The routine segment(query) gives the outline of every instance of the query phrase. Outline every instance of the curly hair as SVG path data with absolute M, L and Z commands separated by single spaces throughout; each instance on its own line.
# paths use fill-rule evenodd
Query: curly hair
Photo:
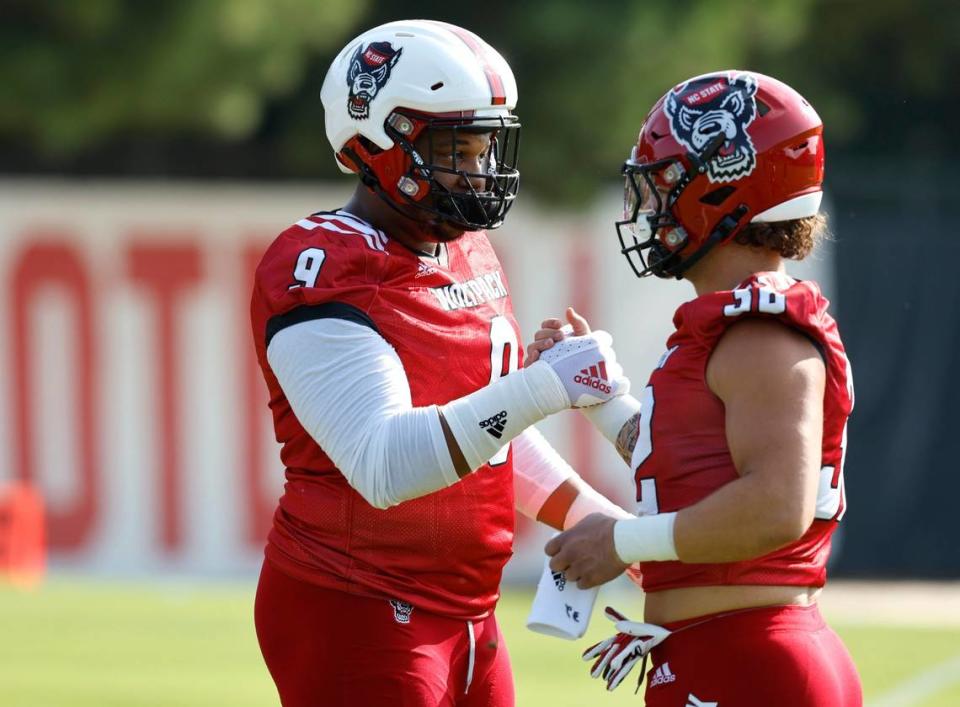
M 766 248 L 776 251 L 783 257 L 788 259 L 801 260 L 808 256 L 822 239 L 829 238 L 826 215 L 817 214 L 813 216 L 787 221 L 749 224 L 734 236 L 734 242 L 743 245 Z

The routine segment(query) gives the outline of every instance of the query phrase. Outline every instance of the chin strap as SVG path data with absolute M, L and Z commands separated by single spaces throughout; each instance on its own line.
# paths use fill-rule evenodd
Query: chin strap
M 723 242 L 735 231 L 743 217 L 747 214 L 748 210 L 746 205 L 741 204 L 731 212 L 725 215 L 718 223 L 701 247 L 684 260 L 679 260 L 676 265 L 664 267 L 663 271 L 664 275 L 673 276 L 677 279 L 682 279 L 684 273 L 705 256 L 717 245 Z
M 350 147 L 344 147 L 341 152 L 356 165 L 361 182 L 372 191 L 393 210 L 400 215 L 417 223 L 423 223 L 416 217 L 416 213 L 429 213 L 435 223 L 446 223 L 464 231 L 473 231 L 496 227 L 496 225 L 480 226 L 463 223 L 452 218 L 445 218 L 443 214 L 429 209 L 421 209 L 417 212 L 408 212 L 399 204 L 387 194 L 373 170 Z M 418 208 L 412 198 L 400 193 L 414 209 Z M 445 196 L 454 199 L 454 194 L 445 188 Z M 438 184 L 431 177 L 430 184 Z M 413 149 L 404 139 L 403 143 Z M 405 149 L 402 144 L 401 149 Z
M 407 212 L 386 193 L 376 175 L 370 167 L 357 155 L 355 151 L 348 147 L 343 147 L 342 153 L 346 156 L 356 165 L 361 183 L 372 191 L 395 212 L 404 217 L 415 222 L 421 223 L 413 214 Z
M 699 249 L 684 261 L 679 258 L 683 249 L 671 252 L 661 245 L 659 262 L 663 264 L 653 272 L 657 277 L 682 279 L 684 273 L 707 254 L 718 244 L 724 241 L 735 229 L 748 210 L 746 206 L 742 204 L 721 219 Z M 687 152 L 686 158 L 691 167 L 691 171 L 686 171 L 671 191 L 671 205 L 677 200 L 684 189 L 697 177 L 705 174 L 709 161 L 713 159 L 725 141 L 725 133 L 719 132 L 711 139 L 700 153 Z

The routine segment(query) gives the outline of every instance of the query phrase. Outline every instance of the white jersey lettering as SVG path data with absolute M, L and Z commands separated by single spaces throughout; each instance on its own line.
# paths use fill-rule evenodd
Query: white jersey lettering
M 431 289 L 441 308 L 446 311 L 479 306 L 488 302 L 504 298 L 508 296 L 500 271 L 481 275 L 464 282 L 455 282 L 451 284 Z

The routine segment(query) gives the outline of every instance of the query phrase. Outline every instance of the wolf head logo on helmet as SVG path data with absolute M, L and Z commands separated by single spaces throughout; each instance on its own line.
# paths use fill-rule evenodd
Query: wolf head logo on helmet
M 753 72 L 726 70 L 689 78 L 672 88 L 650 109 L 622 172 L 625 178 L 624 215 L 616 224 L 622 252 L 637 276 L 681 277 L 714 248 L 728 242 L 749 224 L 788 221 L 813 216 L 818 212 L 822 196 L 824 154 L 822 122 L 813 107 L 794 89 L 771 77 Z
M 402 53 L 402 48 L 394 49 L 390 42 L 374 42 L 366 46 L 360 44 L 350 61 L 346 80 L 349 87 L 349 93 L 347 106 L 350 117 L 357 119 L 367 119 L 370 114 L 370 103 L 389 79 L 391 71 Z
M 665 107 L 670 120 L 670 128 L 675 139 L 693 153 L 700 154 L 718 133 L 723 133 L 725 140 L 712 159 L 707 162 L 707 176 L 711 182 L 727 182 L 749 175 L 756 167 L 756 149 L 746 128 L 756 117 L 757 110 L 756 103 L 757 81 L 752 75 L 731 73 L 727 76 L 700 78 L 683 83 L 667 95 Z

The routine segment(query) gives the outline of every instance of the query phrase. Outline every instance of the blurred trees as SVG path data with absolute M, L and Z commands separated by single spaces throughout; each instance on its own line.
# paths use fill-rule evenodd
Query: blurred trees
M 505 53 L 517 75 L 520 92 L 518 110 L 525 127 L 523 155 L 524 186 L 563 202 L 579 202 L 591 196 L 599 181 L 618 176 L 621 163 L 627 158 L 648 110 L 663 93 L 680 80 L 718 68 L 749 68 L 751 55 L 774 45 L 782 51 L 794 51 L 807 33 L 813 0 L 726 0 L 722 2 L 679 0 L 645 0 L 641 2 L 557 0 L 549 3 L 518 3 L 507 21 L 491 21 L 482 34 Z
M 9 97 L 0 104 L 0 134 L 8 138 L 29 140 L 42 155 L 66 157 L 128 134 L 163 136 L 194 134 L 241 142 L 263 126 L 268 103 L 294 92 L 299 85 L 317 81 L 303 72 L 308 56 L 339 51 L 343 38 L 353 31 L 366 9 L 365 0 L 166 0 L 158 4 L 104 0 L 70 2 L 20 0 L 4 4 L 0 12 L 0 82 Z
M 958 155 L 957 142 L 947 140 L 946 116 L 957 112 L 958 94 L 946 88 L 960 61 L 960 3 L 926 0 L 910 5 L 899 0 L 643 0 L 559 0 L 521 3 L 498 0 L 468 4 L 421 0 L 415 9 L 355 0 L 174 0 L 160 3 L 87 0 L 82 3 L 16 0 L 0 9 L 0 82 L 7 96 L 0 106 L 0 167 L 2 171 L 257 177 L 332 177 L 337 173 L 324 136 L 319 88 L 329 62 L 345 41 L 369 26 L 410 15 L 452 21 L 478 33 L 503 52 L 515 70 L 520 88 L 519 113 L 525 126 L 523 155 L 524 187 L 558 203 L 575 205 L 590 197 L 603 179 L 614 179 L 649 107 L 668 87 L 689 76 L 718 68 L 747 68 L 778 76 L 809 97 L 826 121 L 831 160 L 839 154 L 925 155 L 935 161 Z

